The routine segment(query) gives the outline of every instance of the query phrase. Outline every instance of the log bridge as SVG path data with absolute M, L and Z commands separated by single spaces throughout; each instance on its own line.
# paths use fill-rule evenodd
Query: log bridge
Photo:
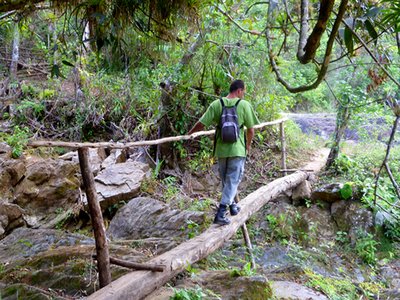
M 207 230 L 200 235 L 181 244 L 169 251 L 148 261 L 148 263 L 165 266 L 164 272 L 141 271 L 131 272 L 117 279 L 89 296 L 88 299 L 112 299 L 114 300 L 119 299 L 124 300 L 128 299 L 137 300 L 142 299 L 158 288 L 162 286 L 190 265 L 208 256 L 219 248 L 236 233 L 237 230 L 256 212 L 264 205 L 276 197 L 283 192 L 294 188 L 309 177 L 307 172 L 299 171 L 290 175 L 278 179 L 258 189 L 240 201 L 241 206 L 241 210 L 238 215 L 231 218 L 231 223 L 225 226 L 213 225 Z
M 182 140 L 190 140 L 203 135 L 213 135 L 215 130 L 197 132 L 190 135 L 163 138 L 158 140 L 123 143 L 75 143 L 59 141 L 29 141 L 28 146 L 33 147 L 62 147 L 78 149 L 78 153 L 81 171 L 89 206 L 89 211 L 92 221 L 96 246 L 96 256 L 99 275 L 99 282 L 101 289 L 89 296 L 89 299 L 142 299 L 153 291 L 167 282 L 188 266 L 204 258 L 219 248 L 236 233 L 239 227 L 241 227 L 244 238 L 251 260 L 252 267 L 256 267 L 251 250 L 251 245 L 245 222 L 250 216 L 256 212 L 264 205 L 285 191 L 294 188 L 308 178 L 308 174 L 302 170 L 286 177 L 286 146 L 284 130 L 284 122 L 288 119 L 284 118 L 275 121 L 261 123 L 253 128 L 258 129 L 276 124 L 280 125 L 280 133 L 282 156 L 281 166 L 284 177 L 274 181 L 252 193 L 241 201 L 241 212 L 233 218 L 231 224 L 224 226 L 213 225 L 202 234 L 151 260 L 144 264 L 123 261 L 116 258 L 110 258 L 104 224 L 94 185 L 94 180 L 88 157 L 88 148 L 100 148 L 104 147 L 121 149 L 125 148 L 155 145 Z M 111 281 L 110 263 L 120 265 L 137 270 L 111 282 Z

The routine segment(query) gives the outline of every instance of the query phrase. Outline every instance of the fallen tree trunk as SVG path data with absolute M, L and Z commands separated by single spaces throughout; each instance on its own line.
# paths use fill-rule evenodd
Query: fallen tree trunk
M 308 173 L 299 171 L 293 174 L 280 178 L 257 190 L 250 194 L 240 202 L 241 206 L 241 210 L 237 216 L 231 218 L 231 224 L 224 226 L 212 225 L 210 228 L 200 235 L 147 262 L 149 263 L 166 265 L 165 272 L 136 271 L 123 276 L 89 296 L 88 299 L 124 299 L 142 299 L 156 289 L 162 286 L 188 266 L 208 256 L 219 248 L 236 233 L 237 230 L 256 212 L 264 205 L 285 191 L 294 188 L 308 178 Z

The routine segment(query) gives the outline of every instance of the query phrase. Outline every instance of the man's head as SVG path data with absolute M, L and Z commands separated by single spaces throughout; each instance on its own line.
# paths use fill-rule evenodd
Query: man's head
M 236 80 L 231 83 L 229 91 L 231 94 L 235 94 L 236 97 L 242 98 L 244 97 L 245 89 L 245 85 L 243 81 L 241 80 Z

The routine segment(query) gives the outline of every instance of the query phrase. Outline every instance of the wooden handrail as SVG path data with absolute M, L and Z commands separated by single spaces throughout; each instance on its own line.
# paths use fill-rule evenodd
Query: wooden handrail
M 83 143 L 77 142 L 49 141 L 39 141 L 29 140 L 28 146 L 36 148 L 37 147 L 53 147 L 76 148 L 74 149 L 83 148 L 108 148 L 121 149 L 125 148 L 146 146 L 155 145 L 171 142 L 183 140 L 190 140 L 195 138 L 199 136 L 212 135 L 215 133 L 215 130 L 210 130 L 208 131 L 202 131 L 194 133 L 190 135 L 175 136 L 171 137 L 167 137 L 155 140 L 144 141 L 130 142 L 126 143 L 112 142 Z M 259 129 L 266 126 L 269 126 L 284 123 L 288 118 L 283 118 L 273 121 L 269 122 L 265 122 L 254 126 L 254 129 Z

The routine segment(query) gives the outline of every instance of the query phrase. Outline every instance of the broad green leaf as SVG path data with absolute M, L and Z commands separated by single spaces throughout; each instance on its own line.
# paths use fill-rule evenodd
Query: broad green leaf
M 378 34 L 373 25 L 371 21 L 367 19 L 364 24 L 365 24 L 365 26 L 368 32 L 371 37 L 371 38 L 375 40 L 375 44 L 377 42 Z
M 341 197 L 346 200 L 352 197 L 353 193 L 352 186 L 353 184 L 349 182 L 347 183 L 345 183 L 343 187 L 339 192 Z
M 345 44 L 350 55 L 353 55 L 354 48 L 353 37 L 351 30 L 347 27 L 346 27 L 344 31 L 344 38 Z
M 51 72 L 51 77 L 53 78 L 54 76 L 58 78 L 58 77 L 65 78 L 61 73 L 60 69 L 58 65 L 54 64 L 52 67 Z
M 62 63 L 68 66 L 73 67 L 74 67 L 74 65 L 68 61 L 66 60 L 62 60 Z

